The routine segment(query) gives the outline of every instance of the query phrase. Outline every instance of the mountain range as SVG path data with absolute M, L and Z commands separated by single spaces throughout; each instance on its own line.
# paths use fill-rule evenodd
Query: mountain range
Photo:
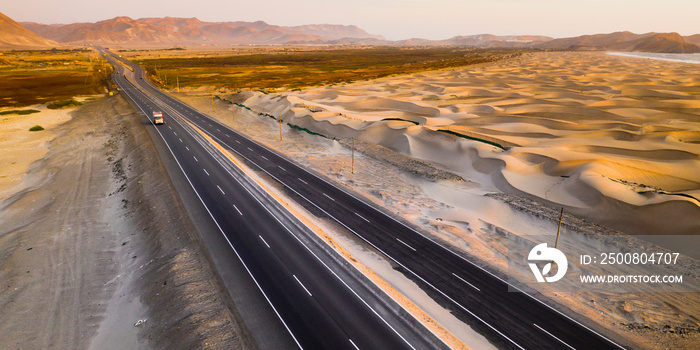
M 18 23 L 0 13 L 0 49 L 33 48 L 47 48 L 59 46 L 98 45 L 113 47 L 229 46 L 235 45 L 264 44 L 329 45 L 451 46 L 464 46 L 498 48 L 525 48 L 549 50 L 599 50 L 677 53 L 700 53 L 700 34 L 683 37 L 676 33 L 653 33 L 637 34 L 629 32 L 589 35 L 557 39 L 545 36 L 529 35 L 499 36 L 488 34 L 458 36 L 443 40 L 431 40 L 418 38 L 396 41 L 385 40 L 381 35 L 373 35 L 356 26 L 323 24 L 294 26 L 276 26 L 261 21 L 253 22 L 206 22 L 193 18 L 174 18 L 170 17 L 133 19 L 124 16 L 92 23 L 56 24 L 42 24 L 30 22 Z

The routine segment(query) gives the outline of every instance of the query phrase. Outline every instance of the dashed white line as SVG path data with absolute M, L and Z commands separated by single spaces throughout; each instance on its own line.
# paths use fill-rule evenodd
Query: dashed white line
M 233 206 L 240 215 L 243 216 L 242 212 L 238 209 L 236 205 L 234 204 Z
M 268 160 L 270 160 L 264 156 L 260 156 L 267 161 Z
M 194 155 L 193 157 L 196 162 L 198 162 L 198 160 Z
M 370 221 L 359 214 L 355 212 L 354 214 L 356 215 L 365 221 L 369 223 Z
M 542 331 L 560 342 L 569 348 L 573 350 L 577 350 L 576 349 L 563 341 L 552 334 L 536 324 L 533 323 L 533 325 Z
M 480 289 L 475 286 L 467 281 L 461 277 L 457 275 L 454 273 L 451 274 L 466 284 L 470 286 L 478 291 L 480 291 Z
M 183 142 L 181 138 L 178 139 L 180 140 L 178 141 Z
M 404 245 L 414 251 L 415 251 L 417 250 L 406 243 L 401 240 L 397 238 L 396 239 L 396 240 Z
M 177 133 L 175 132 L 173 132 L 176 137 L 177 135 Z
M 282 167 L 278 165 L 278 169 L 279 168 L 284 171 L 287 172 L 285 171 L 287 170 Z
M 254 151 L 249 147 L 246 148 L 252 152 Z
M 360 350 L 358 346 L 351 340 L 353 339 L 349 339 L 350 343 L 352 344 L 355 349 Z
M 300 178 L 298 178 L 298 180 L 307 185 L 308 185 L 308 183 L 302 179 Z
M 237 142 L 239 144 L 241 144 L 241 142 L 237 140 L 234 141 Z
M 171 131 L 172 130 L 171 126 L 168 125 L 168 127 Z
M 225 193 L 218 184 L 217 187 L 221 192 L 221 193 L 225 195 Z
M 218 128 L 215 129 L 220 132 L 221 130 Z
M 294 274 L 293 276 L 294 278 L 302 287 L 309 295 L 309 296 L 313 296 L 312 295 L 308 290 L 302 283 Z
M 263 237 L 259 235 L 260 238 L 265 245 L 269 248 L 270 248 L 269 244 L 265 241 Z
M 210 175 L 207 171 L 207 170 L 203 168 L 203 171 L 208 175 L 206 176 L 210 176 Z
M 186 146 L 186 150 L 189 151 L 191 150 Z
M 230 138 L 230 135 L 226 134 L 225 135 L 225 136 Z
M 335 201 L 335 199 L 325 193 L 322 192 L 323 195 L 328 198 L 332 200 L 333 201 Z

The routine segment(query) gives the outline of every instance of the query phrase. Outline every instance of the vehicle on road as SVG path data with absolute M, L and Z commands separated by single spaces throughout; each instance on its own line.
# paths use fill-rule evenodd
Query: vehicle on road
M 158 124 L 164 124 L 164 120 L 162 112 L 153 111 L 153 123 L 157 125 Z

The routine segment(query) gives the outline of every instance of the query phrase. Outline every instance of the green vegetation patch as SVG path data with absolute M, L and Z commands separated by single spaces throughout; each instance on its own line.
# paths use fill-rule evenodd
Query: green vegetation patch
M 81 106 L 83 105 L 82 103 L 72 99 L 70 100 L 55 101 L 47 105 L 47 108 L 52 109 L 59 109 L 75 107 Z
M 12 110 L 4 111 L 0 112 L 0 115 L 9 115 L 13 114 L 20 115 L 27 115 L 35 113 L 40 113 L 40 111 L 39 110 L 27 109 L 25 110 Z
M 286 124 L 293 129 L 294 129 L 305 132 L 312 135 L 320 136 L 326 138 L 330 138 L 324 135 L 310 130 L 306 128 L 300 127 L 300 126 L 289 123 Z
M 473 137 L 463 134 L 449 130 L 439 129 L 438 131 L 456 136 L 467 139 L 484 143 L 494 146 L 501 149 L 505 151 L 506 149 L 501 145 L 495 142 L 489 141 L 484 139 Z
M 36 125 L 32 127 L 28 130 L 31 132 L 37 131 L 41 131 L 45 130 L 42 126 L 38 125 Z
M 386 119 L 382 119 L 382 121 L 402 121 L 412 123 L 415 125 L 419 125 L 419 122 L 414 121 L 405 119 L 397 118 L 384 118 Z
M 211 86 L 236 90 L 256 90 L 265 93 L 279 89 L 291 90 L 312 86 L 342 84 L 394 75 L 405 74 L 491 62 L 519 56 L 524 50 L 508 49 L 481 49 L 462 47 L 411 48 L 391 47 L 375 47 L 371 48 L 293 48 L 236 50 L 231 55 L 210 57 L 205 54 L 197 57 L 177 57 L 150 59 L 143 59 L 144 66 L 153 80 L 165 81 L 164 77 L 168 77 L 166 86 L 174 86 L 177 77 L 181 88 L 187 87 Z

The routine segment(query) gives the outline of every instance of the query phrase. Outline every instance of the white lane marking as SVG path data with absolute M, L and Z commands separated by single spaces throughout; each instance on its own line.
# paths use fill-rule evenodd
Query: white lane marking
M 175 132 L 173 132 L 176 137 L 177 135 L 177 133 Z
M 467 281 L 461 277 L 457 275 L 454 273 L 451 274 L 466 284 L 470 286 L 478 291 L 480 291 L 480 289 L 475 286 Z
M 194 155 L 193 157 L 196 162 L 198 162 L 198 160 Z
M 323 195 L 328 198 L 332 200 L 333 201 L 335 201 L 335 199 L 325 193 L 322 192 Z
M 365 221 L 369 223 L 370 221 L 359 214 L 355 212 L 354 214 L 356 215 Z
M 269 244 L 265 241 L 263 237 L 259 235 L 260 238 L 265 245 L 269 248 L 270 248 Z
M 349 339 L 350 343 L 352 344 L 355 349 L 360 350 L 358 346 L 351 340 L 353 339 Z
M 234 141 L 237 142 L 239 144 L 241 144 L 241 142 L 237 140 Z
M 273 304 L 252 273 L 240 255 L 224 232 L 219 224 L 214 217 L 210 210 L 206 205 L 198 192 L 185 172 L 185 171 L 172 150 L 165 140 L 164 136 L 156 129 L 168 149 L 181 170 L 183 174 L 210 216 L 215 223 L 220 232 L 243 265 L 264 297 L 284 326 L 299 348 L 303 350 L 303 348 L 289 327 Z M 138 107 L 146 114 L 148 114 L 139 105 Z M 127 95 L 133 100 L 133 98 L 127 91 Z M 377 316 L 379 316 L 374 310 L 370 308 Z M 393 329 L 386 321 L 384 321 L 389 327 Z M 331 271 L 334 275 L 340 279 L 332 270 Z M 342 280 L 341 281 L 352 291 Z M 365 305 L 369 306 L 365 301 Z M 398 333 L 394 329 L 394 333 Z M 288 231 L 290 230 L 286 227 L 285 227 Z M 403 339 L 400 334 L 398 335 Z M 299 239 L 295 236 L 298 241 Z M 331 269 L 326 266 L 329 270 Z M 317 256 L 316 258 L 320 260 Z
M 309 295 L 309 296 L 313 296 L 312 295 L 299 279 L 294 275 L 293 276 L 294 278 L 302 287 Z
M 183 142 L 181 138 L 179 138 L 179 141 L 182 143 Z
M 286 169 L 278 165 L 278 169 L 279 168 L 284 171 L 286 172 Z
M 412 247 L 398 238 L 396 238 L 396 240 L 404 245 L 415 252 L 416 250 L 416 249 Z
M 573 350 L 577 350 L 576 349 L 560 339 L 544 329 L 536 324 L 533 323 L 533 325 L 539 329 L 553 338 L 557 340 L 569 348 Z
M 252 152 L 254 151 L 249 147 L 246 148 Z
M 264 156 L 260 156 L 267 161 L 270 160 Z
M 222 131 L 218 128 L 215 129 L 220 132 Z
M 210 175 L 207 171 L 207 170 L 203 168 L 203 170 L 209 177 Z
M 243 216 L 242 212 L 238 209 L 236 205 L 234 204 L 233 206 L 240 215 Z
M 225 193 L 218 184 L 217 187 L 222 193 L 223 194 L 225 195 Z
M 208 123 L 210 127 L 212 127 L 214 126 L 210 123 Z
M 308 183 L 302 179 L 300 178 L 298 178 L 298 180 L 307 185 L 308 185 Z
M 230 138 L 230 135 L 226 134 L 225 135 L 225 136 Z
M 186 150 L 189 151 L 191 150 L 186 146 Z
M 171 126 L 168 125 L 168 127 L 171 131 L 172 130 Z

